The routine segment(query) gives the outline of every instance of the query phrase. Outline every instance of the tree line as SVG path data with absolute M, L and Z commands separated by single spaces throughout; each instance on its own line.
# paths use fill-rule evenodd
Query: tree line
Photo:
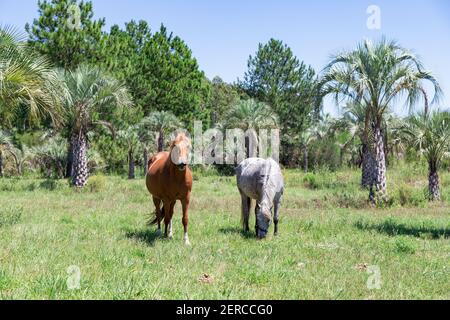
M 301 167 L 306 171 L 325 166 L 333 169 L 347 165 L 361 168 L 361 185 L 368 188 L 371 202 L 384 202 L 387 198 L 386 165 L 393 159 L 422 154 L 429 165 L 429 192 L 431 200 L 440 199 L 438 171 L 449 152 L 450 130 L 449 113 L 431 109 L 433 104 L 438 104 L 442 93 L 437 81 L 415 55 L 395 42 L 383 39 L 377 42 L 363 41 L 353 50 L 337 54 L 325 68 L 318 72 L 297 58 L 289 47 L 280 40 L 270 39 L 267 43 L 259 44 L 255 54 L 250 56 L 244 77 L 229 85 L 218 77 L 208 80 L 186 43 L 162 25 L 154 33 L 146 21 L 130 21 L 122 28 L 116 24 L 105 32 L 105 19 L 94 20 L 92 2 L 64 0 L 38 1 L 39 17 L 25 27 L 26 35 L 9 26 L 0 29 L 0 177 L 8 162 L 10 174 L 21 175 L 27 167 L 48 177 L 69 178 L 73 185 L 82 188 L 87 182 L 89 172 L 100 170 L 119 173 L 127 163 L 128 178 L 135 178 L 135 164 L 144 168 L 150 153 L 163 150 L 166 146 L 168 134 L 177 127 L 192 128 L 194 120 L 201 120 L 205 127 L 253 129 L 276 127 L 280 129 L 280 162 L 286 167 Z M 332 118 L 322 111 L 323 99 L 330 95 L 342 109 L 340 118 Z M 403 99 L 411 115 L 401 119 L 391 112 L 393 105 Z M 73 4 L 79 9 L 76 25 L 71 22 Z M 421 112 L 413 114 L 413 107 L 423 103 Z

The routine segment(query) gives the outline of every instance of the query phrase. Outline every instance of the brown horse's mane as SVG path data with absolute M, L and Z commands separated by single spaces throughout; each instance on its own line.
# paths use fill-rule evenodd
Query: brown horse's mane
M 189 144 L 190 146 L 191 142 L 190 139 L 186 135 L 184 132 L 179 132 L 176 137 L 171 141 L 170 146 L 170 151 L 179 143 L 182 141 L 187 141 Z
M 169 153 L 171 153 L 174 147 L 179 143 L 184 140 L 187 141 L 188 144 L 191 145 L 191 142 L 189 136 L 188 138 L 184 132 L 181 132 L 177 134 L 177 135 L 171 142 L 169 148 Z M 157 154 L 153 154 L 149 159 L 147 163 L 147 169 L 157 158 Z

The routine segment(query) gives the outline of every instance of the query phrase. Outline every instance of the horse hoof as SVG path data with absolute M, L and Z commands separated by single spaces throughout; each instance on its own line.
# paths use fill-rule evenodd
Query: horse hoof
M 184 243 L 186 246 L 191 246 L 191 244 L 189 240 L 185 240 Z
M 156 235 L 158 236 L 162 236 L 160 235 L 162 234 L 160 229 L 157 229 L 156 231 Z

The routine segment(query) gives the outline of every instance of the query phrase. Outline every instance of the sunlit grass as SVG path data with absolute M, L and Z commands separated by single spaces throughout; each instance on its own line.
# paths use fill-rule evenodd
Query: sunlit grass
M 352 299 L 425 298 L 448 299 L 450 290 L 449 254 L 450 174 L 442 172 L 443 202 L 431 205 L 420 198 L 427 181 L 423 173 L 412 175 L 406 167 L 388 171 L 389 191 L 394 199 L 388 209 L 373 208 L 366 203 L 367 191 L 359 188 L 359 172 L 351 170 L 336 172 L 315 172 L 319 187 L 314 189 L 305 186 L 303 172 L 295 170 L 285 170 L 286 189 L 281 215 L 279 236 L 259 241 L 251 234 L 242 233 L 240 226 L 240 200 L 234 177 L 196 176 L 190 213 L 190 248 L 183 245 L 180 205 L 175 208 L 173 241 L 160 238 L 146 223 L 153 208 L 142 179 L 131 181 L 118 177 L 97 178 L 96 186 L 79 193 L 73 191 L 65 181 L 50 182 L 36 179 L 0 179 L 0 215 L 12 217 L 0 226 L 0 299 L 75 299 L 311 299 Z M 366 285 L 369 275 L 367 267 L 377 265 L 381 272 L 381 289 L 369 290 Z M 408 204 L 402 205 L 398 199 L 398 189 L 406 184 L 411 187 L 419 205 Z M 78 266 L 81 271 L 80 289 L 69 290 L 67 284 L 69 266 Z M 211 276 L 210 281 L 201 281 L 204 274 Z

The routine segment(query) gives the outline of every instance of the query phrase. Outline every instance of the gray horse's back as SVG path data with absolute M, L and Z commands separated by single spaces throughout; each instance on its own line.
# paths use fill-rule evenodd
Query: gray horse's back
M 269 180 L 275 194 L 282 194 L 284 186 L 281 170 L 277 162 L 270 158 L 266 159 L 258 158 L 248 158 L 241 162 L 236 169 L 237 185 L 240 191 L 242 192 L 252 199 L 260 199 L 262 188 Z

